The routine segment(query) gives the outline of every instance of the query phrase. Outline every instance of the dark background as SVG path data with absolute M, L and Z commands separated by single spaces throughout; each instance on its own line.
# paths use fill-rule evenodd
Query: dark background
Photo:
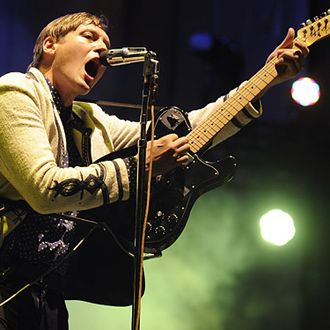
M 109 18 L 112 47 L 139 46 L 155 51 L 160 62 L 160 86 L 157 103 L 161 105 L 176 105 L 188 111 L 212 101 L 254 74 L 264 63 L 268 55 L 284 37 L 289 26 L 297 28 L 300 23 L 325 11 L 324 2 L 319 0 L 277 0 L 233 1 L 211 0 L 198 1 L 178 0 L 159 1 L 143 0 L 118 1 L 82 0 L 45 2 L 40 0 L 14 0 L 0 2 L 0 75 L 12 71 L 24 71 L 30 62 L 34 41 L 43 26 L 51 20 L 66 13 L 85 10 L 104 14 Z M 321 87 L 321 99 L 316 105 L 307 109 L 294 104 L 290 97 L 290 82 L 275 87 L 264 96 L 264 115 L 223 144 L 223 151 L 235 155 L 239 163 L 239 169 L 235 178 L 223 191 L 242 201 L 264 209 L 277 203 L 289 208 L 296 216 L 299 235 L 293 249 L 299 250 L 299 270 L 290 268 L 291 259 L 277 256 L 284 263 L 280 266 L 287 279 L 288 284 L 293 271 L 296 276 L 295 292 L 299 291 L 299 307 L 295 306 L 296 323 L 294 327 L 277 322 L 276 308 L 272 309 L 273 313 L 258 315 L 269 321 L 242 324 L 244 312 L 239 303 L 232 302 L 236 309 L 227 310 L 229 316 L 218 329 L 329 329 L 330 267 L 329 233 L 330 229 L 329 204 L 329 151 L 330 59 L 329 54 L 330 40 L 325 39 L 311 46 L 311 53 L 302 72 L 318 80 Z M 118 68 L 109 69 L 104 78 L 89 97 L 93 99 L 135 103 L 141 102 L 142 82 L 142 63 Z M 242 296 L 250 294 L 247 288 L 258 288 L 259 292 L 269 285 L 268 281 L 273 275 L 272 266 L 265 267 L 262 261 L 240 276 L 235 288 L 238 301 L 245 301 Z M 221 41 L 221 47 L 209 57 L 196 53 L 189 44 L 189 38 L 197 32 L 208 32 Z M 139 119 L 137 110 L 109 108 L 107 110 L 124 118 Z M 275 301 L 279 289 L 275 286 L 268 296 L 258 299 L 253 296 L 261 307 L 264 301 Z M 219 292 L 226 292 L 226 288 L 219 285 Z M 288 309 L 293 308 L 287 301 Z M 287 320 L 291 317 L 288 310 Z

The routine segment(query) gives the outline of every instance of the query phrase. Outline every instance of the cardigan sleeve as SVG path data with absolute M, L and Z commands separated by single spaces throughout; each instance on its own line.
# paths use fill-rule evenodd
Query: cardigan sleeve
M 257 102 L 249 103 L 241 109 L 235 111 L 237 112 L 232 119 L 228 120 L 228 121 L 217 133 L 212 139 L 212 145 L 214 145 L 222 142 L 239 131 L 242 128 L 253 120 L 257 118 L 262 115 L 262 105 L 260 100 L 255 101 Z M 204 107 L 202 109 L 194 110 L 189 113 L 189 119 L 192 125 L 193 130 L 202 123 L 209 120 L 210 116 L 216 111 L 220 109 L 226 105 L 225 102 L 229 100 L 239 89 L 244 83 L 237 88 L 232 90 L 227 94 L 219 98 L 214 102 L 208 104 Z
M 52 105 L 48 98 L 44 96 L 44 87 L 40 86 L 40 81 L 36 81 L 21 74 L 14 74 L 0 80 L 0 196 L 12 199 L 23 199 L 36 211 L 40 213 L 50 213 L 89 209 L 100 206 L 107 202 L 114 202 L 120 200 L 125 200 L 129 198 L 129 185 L 127 169 L 123 159 L 116 159 L 112 161 L 106 161 L 84 167 L 73 167 L 61 168 L 57 163 L 54 148 L 54 141 L 60 143 L 55 137 L 59 134 L 56 127 Z M 61 148 L 58 144 L 56 148 L 58 153 Z

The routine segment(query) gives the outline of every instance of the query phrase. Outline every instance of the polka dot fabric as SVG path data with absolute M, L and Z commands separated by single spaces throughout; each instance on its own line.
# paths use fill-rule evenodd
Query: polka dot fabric
M 53 266 L 63 256 L 68 252 L 75 224 L 74 222 L 47 215 L 42 215 L 35 212 L 31 212 L 24 220 L 6 239 L 0 253 L 1 266 L 10 266 L 13 262 L 16 264 L 30 264 L 45 267 Z M 67 123 L 70 116 L 70 109 L 65 108 L 64 104 L 60 96 L 51 83 L 48 81 L 52 96 L 62 120 Z M 76 159 L 75 162 L 80 161 Z

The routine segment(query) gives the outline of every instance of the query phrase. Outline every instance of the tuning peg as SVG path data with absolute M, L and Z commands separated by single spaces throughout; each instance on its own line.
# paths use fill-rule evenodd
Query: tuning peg
M 327 12 L 327 14 L 330 14 L 330 9 L 328 9 Z
M 326 16 L 327 14 L 327 12 L 323 12 L 319 15 L 322 17 Z
M 318 21 L 319 19 L 318 15 L 317 17 L 316 15 L 314 18 L 314 21 Z
M 312 22 L 309 18 L 306 22 L 307 26 L 308 25 L 312 24 Z
M 299 27 L 300 28 L 304 28 L 306 26 L 306 22 L 305 24 L 304 22 L 300 24 Z

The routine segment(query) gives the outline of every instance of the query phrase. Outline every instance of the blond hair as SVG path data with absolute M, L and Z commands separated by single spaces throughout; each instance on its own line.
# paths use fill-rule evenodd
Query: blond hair
M 33 58 L 32 62 L 28 67 L 39 67 L 41 63 L 43 55 L 43 43 L 45 39 L 49 36 L 54 38 L 55 42 L 66 36 L 69 32 L 74 31 L 82 24 L 93 24 L 103 29 L 106 33 L 108 29 L 107 20 L 105 16 L 101 15 L 96 15 L 86 12 L 77 12 L 79 13 L 68 14 L 64 16 L 58 18 L 54 20 L 45 26 L 39 35 L 36 41 L 33 51 Z

